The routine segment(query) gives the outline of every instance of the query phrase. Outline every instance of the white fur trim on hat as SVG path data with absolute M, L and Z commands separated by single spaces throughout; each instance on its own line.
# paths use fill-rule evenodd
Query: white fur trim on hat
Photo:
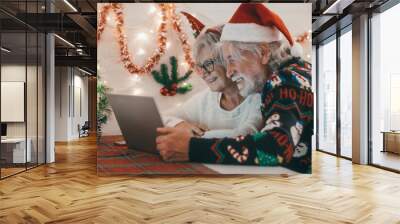
M 280 31 L 274 27 L 264 26 L 259 25 L 254 23 L 229 23 L 224 25 L 221 36 L 220 41 L 230 41 L 253 42 L 270 42 L 282 40 L 282 36 Z

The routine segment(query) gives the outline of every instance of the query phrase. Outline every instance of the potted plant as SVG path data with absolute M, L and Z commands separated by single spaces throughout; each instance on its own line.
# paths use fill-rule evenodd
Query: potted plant
M 111 89 L 107 87 L 104 83 L 105 82 L 100 81 L 100 77 L 98 77 L 97 88 L 97 141 L 99 141 L 102 133 L 102 125 L 106 124 L 111 113 L 111 111 L 108 99 L 106 95 L 109 91 Z

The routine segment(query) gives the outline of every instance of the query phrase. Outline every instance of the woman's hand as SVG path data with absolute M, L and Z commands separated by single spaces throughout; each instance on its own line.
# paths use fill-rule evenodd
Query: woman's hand
M 201 127 L 185 121 L 179 123 L 174 127 L 176 128 L 187 131 L 189 133 L 193 136 L 198 137 L 200 137 L 204 135 L 205 129 Z

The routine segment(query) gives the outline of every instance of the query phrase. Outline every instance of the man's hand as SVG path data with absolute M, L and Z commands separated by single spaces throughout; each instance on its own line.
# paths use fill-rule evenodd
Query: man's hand
M 191 123 L 184 121 L 183 121 L 179 123 L 174 127 L 184 130 L 185 130 L 197 137 L 200 137 L 204 135 L 205 129 Z
M 193 135 L 186 130 L 178 128 L 157 128 L 157 132 L 161 135 L 156 138 L 157 148 L 161 155 L 163 160 L 171 162 L 176 161 L 189 161 L 189 152 L 188 154 L 189 147 L 189 143 L 190 139 Z

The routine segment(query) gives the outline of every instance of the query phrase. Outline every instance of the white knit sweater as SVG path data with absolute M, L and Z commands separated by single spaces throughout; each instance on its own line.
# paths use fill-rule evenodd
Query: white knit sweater
M 183 121 L 186 121 L 195 124 L 199 124 L 208 128 L 202 138 L 212 138 L 235 137 L 239 135 L 253 134 L 259 130 L 263 125 L 263 120 L 260 109 L 261 103 L 261 99 L 260 94 L 254 94 L 249 96 L 234 109 L 230 111 L 225 110 L 220 106 L 220 102 L 222 93 L 218 92 L 213 92 L 208 89 L 197 94 L 177 108 L 171 111 L 168 111 L 163 117 L 165 126 L 172 127 Z

